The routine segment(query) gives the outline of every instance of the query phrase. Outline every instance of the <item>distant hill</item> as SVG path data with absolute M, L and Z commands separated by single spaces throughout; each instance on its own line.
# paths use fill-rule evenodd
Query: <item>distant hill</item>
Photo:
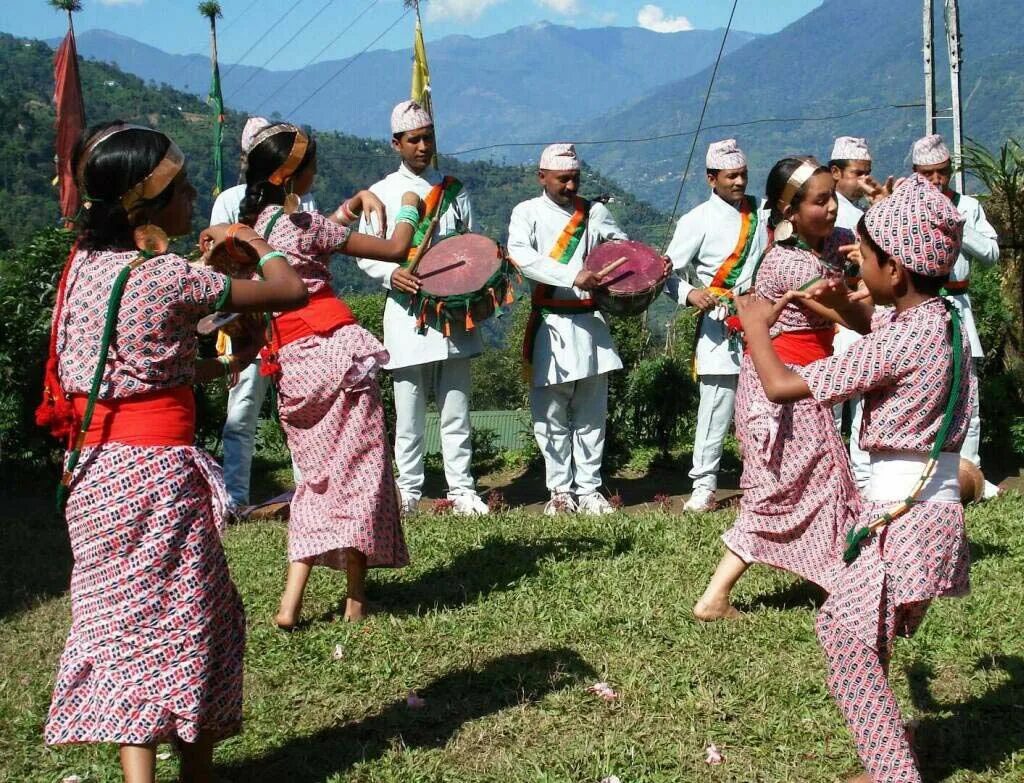
M 723 58 L 704 125 L 747 122 L 756 118 L 788 118 L 836 115 L 882 105 L 923 102 L 921 7 L 919 0 L 829 0 L 776 34 L 757 39 Z M 1024 133 L 1024 49 L 1019 40 L 1024 24 L 1024 4 L 1018 0 L 960 0 L 964 63 L 965 133 L 987 145 L 999 145 L 1008 135 Z M 863 112 L 842 120 L 822 122 L 789 121 L 708 130 L 700 138 L 685 202 L 689 205 L 704 197 L 703 156 L 709 139 L 736 136 L 751 159 L 752 181 L 759 191 L 773 161 L 791 153 L 812 153 L 825 160 L 835 135 L 866 135 L 874 149 L 877 173 L 906 172 L 909 144 L 924 132 L 923 108 Z M 710 74 L 709 69 L 660 88 L 615 113 L 578 125 L 566 134 L 579 139 L 645 137 L 695 128 Z M 690 136 L 652 142 L 583 147 L 588 160 L 641 196 L 666 209 L 675 195 Z M 936 16 L 936 71 L 940 90 L 948 84 L 942 21 Z
M 660 86 L 699 72 L 713 61 L 721 40 L 721 30 L 697 30 L 663 34 L 636 27 L 581 29 L 540 22 L 483 38 L 451 35 L 428 44 L 441 144 L 448 151 L 512 139 L 529 141 L 547 138 L 568 120 L 579 121 L 597 117 Z M 298 71 L 267 71 L 247 65 L 222 64 L 223 89 L 228 106 L 248 112 L 274 113 L 322 129 L 375 138 L 387 138 L 390 109 L 408 94 L 412 51 L 373 50 L 358 58 L 319 62 Z M 209 86 L 209 62 L 207 56 L 171 54 L 105 30 L 88 30 L 77 36 L 81 56 L 116 64 L 125 72 L 204 97 Z M 759 36 L 745 32 L 733 32 L 727 50 L 736 50 Z M 323 89 L 296 113 L 295 108 L 323 84 Z M 197 14 L 197 35 L 206 30 Z

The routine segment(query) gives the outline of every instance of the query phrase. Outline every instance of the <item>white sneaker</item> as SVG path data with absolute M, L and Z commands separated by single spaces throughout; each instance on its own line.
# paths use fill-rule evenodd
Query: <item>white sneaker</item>
M 702 488 L 695 488 L 691 495 L 683 507 L 684 512 L 688 512 L 699 513 L 713 511 L 717 505 L 714 491 Z
M 401 517 L 406 517 L 418 513 L 419 499 L 404 493 L 400 493 L 400 498 L 399 511 Z
M 554 516 L 564 513 L 568 514 L 575 513 L 579 510 L 576 502 L 571 493 L 565 492 L 561 493 L 551 492 L 551 498 L 546 505 L 543 512 L 545 516 Z
M 578 509 L 580 513 L 591 515 L 602 515 L 615 513 L 615 509 L 607 499 L 599 492 L 591 492 L 579 497 L 578 504 Z
M 489 513 L 489 508 L 476 492 L 465 492 L 457 494 L 449 494 L 448 499 L 454 502 L 453 511 L 456 515 L 465 516 L 485 515 Z
M 1002 493 L 1002 489 L 998 486 L 986 480 L 984 484 L 982 499 L 987 500 L 997 497 Z

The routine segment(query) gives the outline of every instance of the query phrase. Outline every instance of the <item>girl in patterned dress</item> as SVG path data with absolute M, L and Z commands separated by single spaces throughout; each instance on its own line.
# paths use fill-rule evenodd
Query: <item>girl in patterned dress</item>
M 740 614 L 729 602 L 730 591 L 751 563 L 762 563 L 788 570 L 829 590 L 828 574 L 840 543 L 842 521 L 858 501 L 857 489 L 848 476 L 846 451 L 828 410 L 812 399 L 778 405 L 766 398 L 749 354 L 742 361 L 737 392 L 735 422 L 743 460 L 741 508 L 733 527 L 722 536 L 727 549 L 706 589 L 692 611 L 697 618 L 706 621 L 736 617 Z M 799 366 L 830 355 L 835 321 L 862 331 L 868 327 L 865 315 L 855 311 L 851 324 L 813 299 L 794 299 L 794 292 L 819 280 L 843 282 L 845 253 L 854 240 L 852 232 L 834 229 L 837 203 L 830 171 L 812 158 L 787 158 L 774 165 L 767 182 L 767 202 L 771 205 L 774 242 L 756 268 L 752 290 L 758 298 L 774 303 L 778 316 L 770 335 L 788 365 Z
M 229 574 L 219 537 L 226 500 L 217 465 L 194 444 L 194 382 L 217 378 L 243 362 L 197 359 L 197 321 L 218 309 L 241 311 L 298 307 L 307 299 L 303 283 L 282 258 L 268 258 L 262 267 L 265 281 L 237 281 L 159 249 L 153 258 L 138 251 L 133 232 L 187 235 L 196 191 L 189 183 L 180 151 L 164 133 L 116 122 L 91 130 L 78 145 L 73 163 L 83 204 L 77 248 L 64 271 L 54 311 L 53 376 L 47 376 L 48 411 L 60 411 L 73 418 L 64 425 L 77 433 L 97 366 L 114 282 L 126 265 L 139 261 L 127 278 L 91 424 L 82 434 L 80 460 L 64 477 L 68 490 L 66 517 L 74 561 L 71 583 L 72 622 L 56 679 L 44 737 L 48 744 L 117 742 L 126 781 L 144 783 L 154 780 L 156 744 L 167 740 L 180 743 L 182 780 L 209 781 L 214 742 L 240 731 L 242 712 L 242 662 L 245 638 L 243 607 Z M 255 261 L 272 249 L 249 227 L 239 227 L 234 247 Z M 202 237 L 208 250 L 220 245 L 226 227 L 216 227 Z
M 299 621 L 303 594 L 314 564 L 347 571 L 346 620 L 359 621 L 365 614 L 365 580 L 367 567 L 403 567 L 409 561 L 399 518 L 377 374 L 389 357 L 382 344 L 358 324 L 348 307 L 333 294 L 329 266 L 331 254 L 343 251 L 352 256 L 396 261 L 405 259 L 419 215 L 416 194 L 406 194 L 393 236 L 388 240 L 351 232 L 347 226 L 365 206 L 384 214 L 378 199 L 365 190 L 342 204 L 334 214 L 288 212 L 283 206 L 311 189 L 316 171 L 316 143 L 295 126 L 279 123 L 260 131 L 248 156 L 247 191 L 240 208 L 241 219 L 283 251 L 310 291 L 310 302 L 301 312 L 273 318 L 271 331 L 273 339 L 262 371 L 276 375 L 279 418 L 300 474 L 290 508 L 288 527 L 288 566 L 286 584 L 274 622 L 282 629 L 292 630 Z
M 862 446 L 871 456 L 871 477 L 860 516 L 850 521 L 856 530 L 876 531 L 847 550 L 848 565 L 836 560 L 831 593 L 819 612 L 817 631 L 828 665 L 828 686 L 845 717 L 867 773 L 854 779 L 860 783 L 920 783 L 921 778 L 886 671 L 895 635 L 912 635 L 934 597 L 964 595 L 968 590 L 969 553 L 958 486 L 959 451 L 967 433 L 975 377 L 967 368 L 956 377 L 957 355 L 969 362 L 969 334 L 959 328 L 940 294 L 959 252 L 964 221 L 951 202 L 919 175 L 914 175 L 864 215 L 859 225 L 863 279 L 875 303 L 894 306 L 876 311 L 869 334 L 844 354 L 792 370 L 784 366 L 772 348 L 768 325 L 772 316 L 760 302 L 739 303 L 751 356 L 768 398 L 779 403 L 813 399 L 827 407 L 863 393 Z M 850 307 L 841 290 L 819 291 L 822 303 L 840 311 Z M 931 474 L 924 471 L 939 448 Z M 907 509 L 900 505 L 908 496 L 916 498 Z M 924 481 L 915 497 L 916 482 Z

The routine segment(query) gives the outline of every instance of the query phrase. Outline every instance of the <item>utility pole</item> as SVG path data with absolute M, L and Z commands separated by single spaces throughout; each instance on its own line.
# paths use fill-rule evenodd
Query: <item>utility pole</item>
M 934 63 L 934 9 L 933 0 L 923 0 L 923 58 L 925 82 L 925 125 L 927 134 L 936 133 L 936 120 L 952 120 L 951 140 L 956 171 L 953 178 L 956 189 L 961 192 L 963 188 L 963 174 L 959 167 L 963 144 L 961 89 L 961 72 L 962 58 L 960 34 L 958 0 L 943 0 L 944 6 L 943 16 L 950 77 L 950 106 L 941 113 L 936 109 Z

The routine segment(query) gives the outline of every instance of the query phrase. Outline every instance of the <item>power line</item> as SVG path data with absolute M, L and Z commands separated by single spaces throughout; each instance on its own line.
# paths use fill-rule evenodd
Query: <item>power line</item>
M 296 0 L 294 4 L 272 24 L 266 30 L 229 68 L 224 75 L 225 80 L 236 67 L 241 64 L 244 59 L 273 31 L 280 25 L 283 21 L 301 2 L 301 0 Z
M 410 13 L 410 9 L 407 8 L 397 19 L 365 47 L 326 80 L 297 106 L 289 112 L 289 116 L 294 117 L 300 109 L 304 106 L 323 89 L 332 82 L 346 70 L 375 44 L 380 40 L 403 20 Z
M 362 11 L 325 46 L 306 63 L 301 70 L 303 70 L 311 65 L 338 41 L 345 34 L 371 9 L 378 4 L 379 0 L 372 0 Z M 257 113 L 274 97 L 291 82 L 285 80 L 278 87 L 259 104 L 255 111 Z
M 738 3 L 738 0 L 733 0 L 733 4 L 714 65 L 705 96 L 696 129 L 694 133 L 686 164 L 681 178 L 677 194 L 669 220 L 669 226 L 673 222 L 680 202 L 696 146 L 708 105 L 719 66 L 723 55 L 724 49 Z
M 239 21 L 247 16 L 248 14 L 261 0 L 253 0 L 240 14 L 236 15 L 229 19 L 222 32 L 225 32 L 233 27 Z

